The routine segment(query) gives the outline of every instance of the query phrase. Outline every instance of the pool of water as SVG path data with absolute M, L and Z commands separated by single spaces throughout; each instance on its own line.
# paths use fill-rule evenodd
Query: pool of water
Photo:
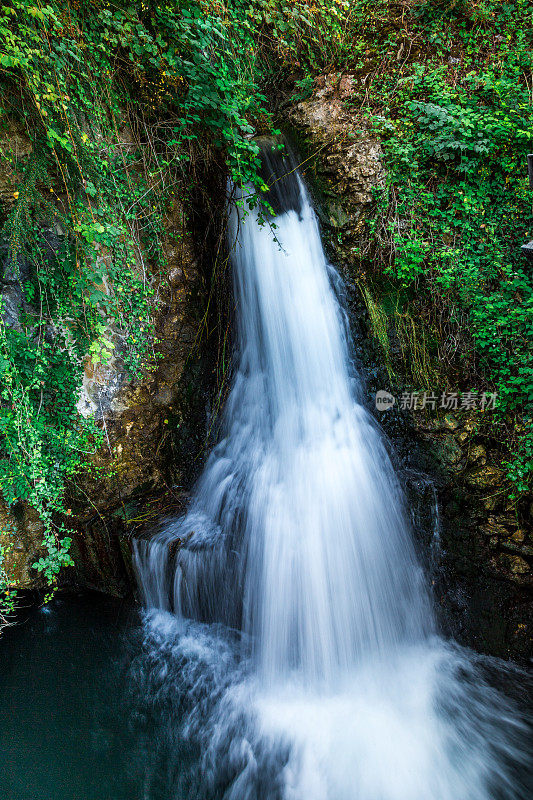
M 45 608 L 29 607 L 20 611 L 19 624 L 4 631 L 0 641 L 0 797 L 4 800 L 129 800 L 143 797 L 143 774 L 132 761 L 134 738 L 131 728 L 132 708 L 126 697 L 128 667 L 136 631 L 140 624 L 138 613 L 130 606 L 96 595 L 59 597 Z
M 218 692 L 221 699 L 240 669 L 232 637 L 220 638 L 220 631 L 194 623 L 184 625 L 167 612 L 142 620 L 138 608 L 97 595 L 59 596 L 46 608 L 30 606 L 20 611 L 18 625 L 6 630 L 0 640 L 0 800 L 188 800 L 192 797 L 213 800 L 228 796 L 227 788 L 249 747 L 249 730 L 237 714 L 226 732 L 221 733 L 212 699 Z M 257 782 L 264 787 L 253 795 L 237 791 L 231 798 L 280 798 L 274 775 L 289 761 L 283 738 L 276 744 L 267 736 L 265 742 L 255 742 L 253 762 L 259 766 Z M 514 696 L 514 703 L 527 717 L 531 704 L 524 675 L 513 667 L 487 660 L 495 669 L 494 682 Z M 498 795 L 498 800 L 530 796 L 527 792 Z M 530 780 L 523 773 L 517 780 L 524 788 Z M 285 717 L 276 709 L 276 724 Z M 205 781 L 210 769 L 217 779 Z

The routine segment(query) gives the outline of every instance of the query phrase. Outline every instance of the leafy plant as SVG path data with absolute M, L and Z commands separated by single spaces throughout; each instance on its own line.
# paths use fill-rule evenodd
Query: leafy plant
M 14 124 L 30 143 L 31 154 L 21 158 L 17 152 L 4 152 L 4 166 L 19 178 L 10 212 L 3 221 L 1 237 L 6 255 L 0 276 L 5 297 L 0 312 L 0 479 L 3 497 L 8 506 L 24 500 L 38 509 L 44 528 L 43 553 L 33 565 L 54 587 L 60 569 L 71 564 L 68 513 L 64 502 L 65 484 L 86 467 L 88 457 L 103 443 L 101 431 L 92 419 L 81 416 L 77 409 L 82 373 L 114 362 L 137 380 L 156 363 L 153 320 L 155 275 L 164 267 L 162 244 L 165 214 L 175 199 L 175 190 L 194 192 L 197 163 L 214 148 L 224 154 L 232 180 L 244 186 L 261 186 L 257 145 L 251 139 L 255 120 L 269 120 L 256 81 L 255 46 L 244 3 L 182 2 L 171 4 L 112 5 L 103 1 L 82 5 L 55 0 L 43 6 L 27 0 L 9 0 L 0 9 L 1 49 L 0 124 L 8 140 Z

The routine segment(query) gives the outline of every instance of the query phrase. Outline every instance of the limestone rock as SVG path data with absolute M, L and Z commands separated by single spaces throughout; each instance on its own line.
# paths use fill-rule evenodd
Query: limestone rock
M 447 430 L 454 431 L 459 427 L 459 422 L 456 417 L 449 413 L 444 416 L 441 424 L 443 429 Z
M 483 466 L 487 463 L 487 453 L 485 448 L 482 444 L 477 444 L 470 448 L 468 455 L 468 462 L 472 464 L 477 464 Z
M 95 481 L 87 476 L 82 486 L 90 499 L 92 508 L 104 509 L 119 505 L 139 494 L 157 490 L 164 486 L 167 468 L 165 442 L 168 437 L 168 418 L 172 414 L 179 381 L 195 340 L 197 322 L 191 294 L 199 277 L 192 239 L 186 228 L 184 210 L 176 201 L 166 220 L 167 236 L 163 243 L 166 259 L 165 274 L 151 274 L 158 303 L 154 306 L 158 358 L 140 381 L 131 381 L 119 358 L 113 358 L 108 364 L 95 367 L 88 360 L 85 366 L 79 409 L 94 414 L 104 428 L 106 443 L 92 460 L 100 471 Z
M 504 480 L 504 474 L 502 470 L 493 466 L 483 466 L 471 470 L 465 477 L 468 484 L 477 489 L 484 489 L 502 486 Z
M 32 564 L 39 558 L 42 553 L 43 527 L 37 512 L 26 504 L 19 504 L 16 509 L 9 509 L 0 498 L 0 545 L 3 555 L 0 568 L 5 575 L 9 584 L 22 589 L 30 589 L 37 588 L 43 585 L 43 581 L 40 575 L 32 568 Z
M 521 576 L 529 574 L 530 568 L 528 562 L 523 558 L 519 556 L 508 556 L 507 559 L 511 573 L 516 576 Z
M 290 125 L 297 131 L 297 136 L 303 143 L 303 149 L 312 153 L 303 167 L 309 166 L 322 197 L 319 210 L 324 224 L 335 231 L 337 249 L 347 265 L 357 262 L 361 235 L 365 221 L 373 207 L 375 191 L 384 186 L 385 178 L 380 142 L 366 129 L 356 122 L 346 103 L 352 95 L 356 79 L 350 75 L 326 74 L 318 78 L 313 96 L 289 109 L 288 117 Z

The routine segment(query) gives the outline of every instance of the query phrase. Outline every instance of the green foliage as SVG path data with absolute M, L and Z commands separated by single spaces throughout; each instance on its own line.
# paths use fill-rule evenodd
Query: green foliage
M 0 543 L 0 635 L 2 630 L 9 622 L 9 617 L 16 609 L 16 592 L 12 587 L 12 579 L 6 566 L 6 558 L 9 554 L 10 546 L 6 545 Z M 7 525 L 0 526 L 0 534 L 4 535 L 12 533 L 11 526 Z
M 438 309 L 447 308 L 452 319 L 456 308 L 468 314 L 469 334 L 475 343 L 480 367 L 490 388 L 498 392 L 500 418 L 514 428 L 508 471 L 515 497 L 531 489 L 533 477 L 533 371 L 532 322 L 533 284 L 530 272 L 519 246 L 533 236 L 532 194 L 527 185 L 525 155 L 532 149 L 531 74 L 533 65 L 530 5 L 524 0 L 438 3 L 418 2 L 409 6 L 389 0 L 329 4 L 274 0 L 258 4 L 269 32 L 268 53 L 270 74 L 277 75 L 272 60 L 299 68 L 295 100 L 305 96 L 312 76 L 323 70 L 349 70 L 356 78 L 349 109 L 384 140 L 389 179 L 387 189 L 379 199 L 394 256 L 382 264 L 415 305 L 421 295 Z M 333 34 L 323 47 L 328 30 Z M 282 26 L 280 15 L 290 18 Z
M 283 70 L 292 69 L 295 75 L 294 101 L 305 98 L 312 78 L 323 71 L 348 72 L 354 76 L 354 89 L 346 108 L 384 142 L 389 184 L 378 200 L 383 222 L 376 244 L 384 256 L 382 265 L 413 305 L 420 298 L 453 318 L 455 308 L 467 314 L 468 332 L 476 347 L 479 365 L 489 388 L 498 392 L 500 418 L 516 432 L 507 471 L 514 485 L 514 498 L 533 487 L 533 279 L 519 247 L 533 236 L 532 192 L 527 186 L 526 154 L 533 150 L 533 120 L 531 110 L 533 47 L 531 4 L 526 0 L 455 0 L 406 4 L 393 0 L 334 2 L 263 0 L 255 4 L 254 19 L 263 26 L 265 71 L 283 86 Z M 384 227 L 394 255 L 391 262 L 383 247 Z
M 514 497 L 530 489 L 533 476 L 531 449 L 533 445 L 533 280 L 519 248 L 533 232 L 532 194 L 527 185 L 526 154 L 532 149 L 533 123 L 530 108 L 530 91 L 522 73 L 525 61 L 531 62 L 530 53 L 516 49 L 497 69 L 469 69 L 451 79 L 449 68 L 415 64 L 399 85 L 385 80 L 381 88 L 394 108 L 389 129 L 384 131 L 390 176 L 387 204 L 393 196 L 398 215 L 410 224 L 390 229 L 396 256 L 388 271 L 415 293 L 428 286 L 431 295 L 468 310 L 470 329 L 483 371 L 499 398 L 499 414 L 504 418 L 516 418 L 519 432 L 516 456 L 508 465 L 508 474 L 514 484 Z
M 361 20 L 369 3 L 347 0 L 315 0 L 311 2 L 304 0 L 256 0 L 249 3 L 247 14 L 255 28 L 255 35 L 263 49 L 261 66 L 264 73 L 278 75 L 284 70 L 304 67 L 308 74 L 320 71 L 341 70 L 349 64 L 353 68 L 354 57 L 362 55 L 366 46 L 362 37 L 354 37 L 354 22 Z
M 154 276 L 164 264 L 161 244 L 165 213 L 173 203 L 177 186 L 194 191 L 193 177 L 199 158 L 213 148 L 222 151 L 234 182 L 261 186 L 257 145 L 251 140 L 255 121 L 269 119 L 255 81 L 255 47 L 244 3 L 179 2 L 171 4 L 70 3 L 54 0 L 43 7 L 28 0 L 10 0 L 0 8 L 1 50 L 0 126 L 9 133 L 15 118 L 32 144 L 29 158 L 5 153 L 5 166 L 21 178 L 1 234 L 6 255 L 0 276 L 5 299 L 13 291 L 15 312 L 5 304 L 0 310 L 0 474 L 3 498 L 9 506 L 23 499 L 37 508 L 44 526 L 43 554 L 33 566 L 54 586 L 60 568 L 70 565 L 68 515 L 64 500 L 65 482 L 74 478 L 103 440 L 94 420 L 83 418 L 76 409 L 83 370 L 93 373 L 114 362 L 137 379 L 154 363 Z
M 261 197 L 264 190 L 253 132 L 272 130 L 265 94 L 276 89 L 300 101 L 310 95 L 316 75 L 323 71 L 351 72 L 356 86 L 347 109 L 384 139 L 390 183 L 379 201 L 385 218 L 392 207 L 402 222 L 388 231 L 395 257 L 387 269 L 405 296 L 422 294 L 437 307 L 461 308 L 467 316 L 487 382 L 499 392 L 501 417 L 515 422 L 516 442 L 507 468 L 519 494 L 531 484 L 533 373 L 531 338 L 532 283 L 518 248 L 533 233 L 532 196 L 526 185 L 524 158 L 533 137 L 530 108 L 532 52 L 527 0 L 399 3 L 394 0 L 226 0 L 178 0 L 171 4 L 50 1 L 45 6 L 26 0 L 9 0 L 0 7 L 0 133 L 12 131 L 15 118 L 32 145 L 30 156 L 4 152 L 4 166 L 15 174 L 19 184 L 2 222 L 3 259 L 0 282 L 4 295 L 0 327 L 0 478 L 4 500 L 11 505 L 23 499 L 37 508 L 44 526 L 43 554 L 35 564 L 53 585 L 61 567 L 70 564 L 65 482 L 73 480 L 103 440 L 99 427 L 76 411 L 81 374 L 116 365 L 138 378 L 156 361 L 153 321 L 155 275 L 164 265 L 162 245 L 165 215 L 179 193 L 196 192 L 202 159 L 215 150 L 224 156 L 232 179 Z

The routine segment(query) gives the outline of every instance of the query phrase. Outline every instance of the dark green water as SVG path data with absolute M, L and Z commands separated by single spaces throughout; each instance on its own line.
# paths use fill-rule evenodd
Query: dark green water
M 19 624 L 5 631 L 0 640 L 0 800 L 222 800 L 235 775 L 242 773 L 242 756 L 250 750 L 241 747 L 253 731 L 244 711 L 227 720 L 223 713 L 225 692 L 240 674 L 233 637 L 223 641 L 219 629 L 195 623 L 183 623 L 164 611 L 142 621 L 138 609 L 97 595 L 57 597 L 47 608 L 29 607 L 19 613 Z M 256 774 L 258 790 L 249 795 L 245 787 L 232 796 L 240 798 L 281 798 L 277 776 L 286 764 L 290 754 L 284 744 L 259 740 L 253 755 L 260 767 Z M 479 659 L 486 680 L 515 697 L 517 710 L 529 719 L 531 706 L 524 673 L 490 659 Z M 499 800 L 512 800 L 533 797 L 524 787 L 531 785 L 529 765 L 522 759 L 510 773 L 518 789 L 486 796 Z M 217 759 L 209 761 L 212 735 Z
M 0 800 L 130 800 L 143 797 L 143 776 L 132 758 L 134 749 L 131 728 L 132 706 L 125 701 L 125 682 L 132 643 L 132 634 L 139 625 L 138 615 L 129 606 L 94 595 L 58 598 L 47 608 L 29 608 L 20 612 L 20 624 L 5 631 L 0 640 Z

